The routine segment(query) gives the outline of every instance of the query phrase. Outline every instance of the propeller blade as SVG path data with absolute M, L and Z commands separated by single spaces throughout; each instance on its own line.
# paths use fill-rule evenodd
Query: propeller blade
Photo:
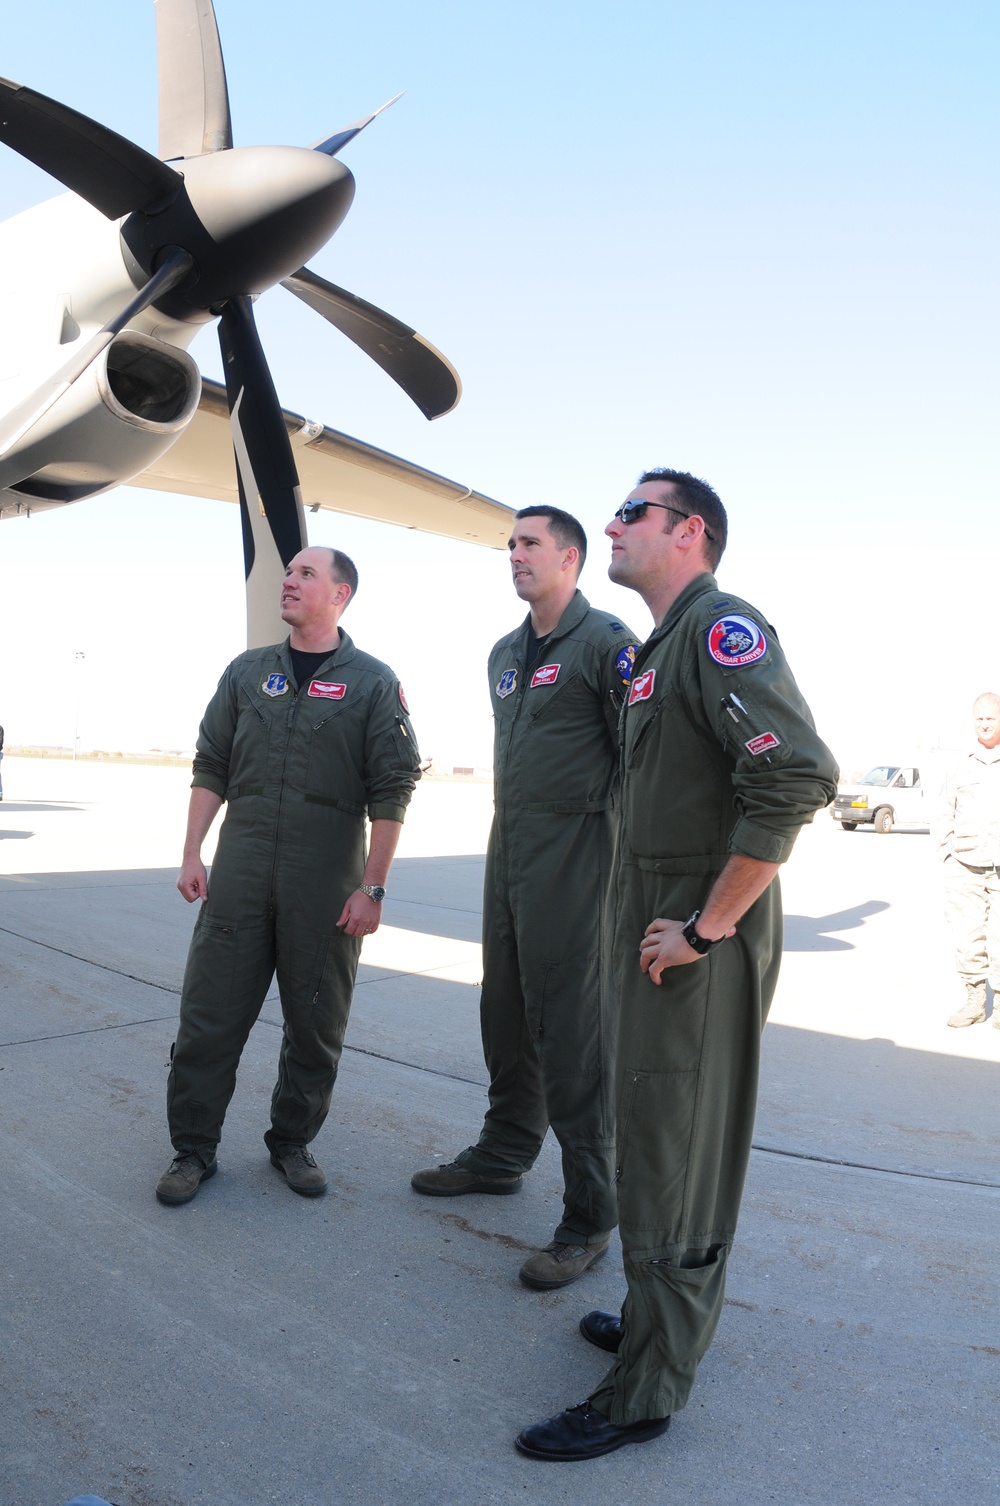
M 135 210 L 146 210 L 176 194 L 184 181 L 177 172 L 141 148 L 93 120 L 64 105 L 15 82 L 0 78 L 0 140 L 74 191 L 110 219 L 117 219 Z
M 281 582 L 287 562 L 308 542 L 297 474 L 286 426 L 256 328 L 250 299 L 241 295 L 229 300 L 223 307 L 219 329 L 239 487 L 247 586 L 248 647 L 256 647 L 282 640 L 287 635 L 279 611 Z
M 163 160 L 198 156 L 229 149 L 233 146 L 228 92 L 224 64 L 212 0 L 155 0 L 158 61 L 159 105 L 159 155 Z
M 461 383 L 457 373 L 443 355 L 414 330 L 348 291 L 327 282 L 305 267 L 281 282 L 283 286 L 336 327 L 381 367 L 409 396 L 429 420 L 453 410 L 461 397 Z
M 312 149 L 334 156 L 379 115 L 400 99 L 405 91 L 401 91 L 398 94 L 370 114 L 329 137 L 312 144 Z
M 185 277 L 193 265 L 192 258 L 185 252 L 177 250 L 164 263 L 128 304 L 39 388 L 0 420 L 0 456 L 5 454 L 37 423 L 133 318 Z

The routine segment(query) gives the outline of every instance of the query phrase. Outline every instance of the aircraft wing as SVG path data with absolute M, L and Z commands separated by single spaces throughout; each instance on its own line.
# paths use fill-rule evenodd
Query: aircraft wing
M 468 488 L 347 435 L 283 409 L 299 475 L 303 504 L 308 510 L 324 509 L 373 519 L 499 549 L 507 546 L 514 510 Z M 226 391 L 223 385 L 205 379 L 198 411 L 178 441 L 148 469 L 127 483 L 137 487 L 239 502 Z

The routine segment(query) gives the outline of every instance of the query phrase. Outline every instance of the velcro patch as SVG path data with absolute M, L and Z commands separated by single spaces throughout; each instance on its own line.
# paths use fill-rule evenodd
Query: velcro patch
M 753 756 L 780 746 L 780 740 L 773 732 L 769 731 L 755 737 L 744 745 Z
M 539 667 L 534 673 L 529 684 L 529 688 L 554 684 L 558 676 L 561 666 L 560 662 Z
M 741 615 L 732 614 L 717 620 L 708 631 L 706 642 L 709 654 L 715 662 L 725 667 L 738 667 L 753 664 L 767 652 L 767 643 L 763 631 L 753 620 Z
M 655 668 L 646 671 L 632 682 L 628 703 L 630 707 L 635 704 L 649 699 L 653 692 L 656 673 Z
M 409 713 L 409 706 L 402 685 L 399 684 L 398 689 L 399 701 L 405 712 Z
M 616 658 L 616 667 L 624 686 L 629 686 L 631 682 L 636 652 L 636 646 L 628 645 L 619 652 Z
M 309 697 L 341 700 L 346 696 L 346 684 L 313 680 L 309 685 L 307 693 Z

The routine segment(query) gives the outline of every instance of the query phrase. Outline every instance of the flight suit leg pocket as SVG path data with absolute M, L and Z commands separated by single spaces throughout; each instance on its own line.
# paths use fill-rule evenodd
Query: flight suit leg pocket
M 234 1024 L 249 1017 L 248 1031 L 258 1014 L 274 973 L 274 952 L 273 929 L 269 920 L 235 922 L 212 914 L 205 905 L 196 923 L 189 953 L 183 989 L 184 1013 L 216 1015 L 223 1012 Z
M 684 1200 L 696 1109 L 699 1074 L 697 1070 L 662 1072 L 625 1068 L 620 1079 L 616 1144 L 616 1171 L 620 1225 L 623 1231 L 660 1231 L 659 1245 L 678 1241 L 684 1222 Z
M 720 1243 L 707 1249 L 703 1263 L 693 1267 L 680 1266 L 674 1257 L 637 1261 L 643 1299 L 654 1315 L 653 1329 L 662 1348 L 661 1362 L 668 1368 L 680 1368 L 700 1360 L 710 1347 L 723 1308 L 728 1247 Z

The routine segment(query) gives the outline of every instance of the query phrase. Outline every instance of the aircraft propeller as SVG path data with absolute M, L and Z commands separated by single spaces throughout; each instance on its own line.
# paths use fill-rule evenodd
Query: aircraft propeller
M 279 575 L 307 538 L 297 472 L 282 412 L 255 326 L 251 298 L 279 283 L 342 332 L 389 375 L 430 419 L 453 409 L 462 392 L 456 372 L 432 345 L 392 316 L 314 274 L 304 264 L 337 230 L 354 200 L 354 177 L 335 155 L 387 106 L 309 147 L 233 147 L 228 91 L 212 0 L 156 0 L 160 129 L 158 158 L 90 118 L 20 85 L 0 78 L 0 140 L 59 180 L 110 219 L 122 219 L 120 246 L 137 295 L 79 352 L 0 424 L 0 455 L 50 408 L 132 318 L 151 305 L 170 318 L 193 324 L 218 319 L 241 505 L 250 646 L 275 640 Z

